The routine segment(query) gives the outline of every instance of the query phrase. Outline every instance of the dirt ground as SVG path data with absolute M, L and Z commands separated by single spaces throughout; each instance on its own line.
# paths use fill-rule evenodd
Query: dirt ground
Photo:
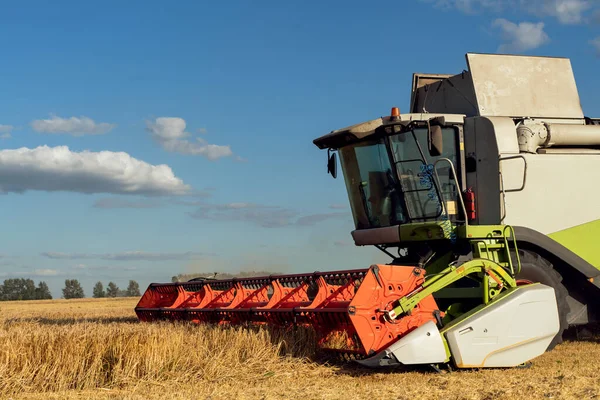
M 289 338 L 276 336 L 269 332 L 167 324 L 147 324 L 138 322 L 133 311 L 137 298 L 0 302 L 0 399 L 313 399 L 507 399 L 516 398 L 539 399 L 592 399 L 600 397 L 600 376 L 597 364 L 600 359 L 600 334 L 583 339 L 567 341 L 535 360 L 528 369 L 464 370 L 439 374 L 429 369 L 400 369 L 383 372 L 364 369 L 352 364 L 328 365 L 311 360 L 310 349 L 303 351 L 301 341 L 292 343 Z

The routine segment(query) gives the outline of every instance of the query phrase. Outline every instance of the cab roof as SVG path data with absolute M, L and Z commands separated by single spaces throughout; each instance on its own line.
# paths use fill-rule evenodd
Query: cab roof
M 407 125 L 411 122 L 416 121 L 420 121 L 425 122 L 433 118 L 444 117 L 447 124 L 462 124 L 466 115 L 458 114 L 445 114 L 423 113 L 408 113 L 399 115 L 399 119 L 392 121 L 390 116 L 386 116 L 360 123 L 347 127 L 332 131 L 329 133 L 314 140 L 313 143 L 321 149 L 336 149 L 374 135 L 379 127 L 392 123 L 396 124 Z

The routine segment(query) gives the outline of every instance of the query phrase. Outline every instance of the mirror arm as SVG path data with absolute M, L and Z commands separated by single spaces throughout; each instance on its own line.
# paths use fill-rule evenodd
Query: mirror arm
M 434 124 L 436 125 L 431 125 L 430 122 L 440 122 L 438 121 L 433 121 L 436 119 L 431 119 L 427 121 L 427 138 L 429 154 L 432 156 L 442 156 L 443 150 L 442 125 Z
M 427 120 L 428 127 L 429 127 L 433 125 L 445 126 L 446 125 L 445 118 L 444 116 L 439 116 L 431 118 Z

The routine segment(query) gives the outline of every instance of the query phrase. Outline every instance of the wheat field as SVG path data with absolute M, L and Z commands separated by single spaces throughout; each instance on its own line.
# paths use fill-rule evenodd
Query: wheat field
M 471 370 L 438 374 L 426 368 L 393 370 L 385 372 L 363 369 L 353 364 L 329 363 L 317 359 L 308 334 L 291 335 L 286 333 L 256 329 L 228 328 L 165 323 L 155 324 L 139 323 L 133 311 L 137 298 L 0 302 L 0 399 L 312 399 L 498 399 L 527 397 L 531 399 L 590 399 L 600 397 L 600 375 L 597 371 L 597 362 L 600 358 L 600 337 L 565 342 L 536 360 L 529 369 Z

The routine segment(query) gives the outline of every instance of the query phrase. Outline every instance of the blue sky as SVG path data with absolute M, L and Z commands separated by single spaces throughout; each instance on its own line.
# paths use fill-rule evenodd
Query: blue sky
M 258 270 L 293 272 L 363 267 L 389 259 L 377 250 L 353 247 L 350 234 L 353 227 L 342 179 L 334 180 L 325 173 L 326 153 L 314 147 L 311 140 L 331 130 L 387 114 L 392 106 L 407 110 L 412 72 L 457 73 L 465 69 L 465 52 L 502 52 L 569 57 L 572 61 L 585 114 L 600 117 L 600 79 L 600 5 L 595 1 L 574 0 L 532 1 L 513 0 L 397 1 L 353 1 L 301 2 L 261 1 L 198 2 L 116 1 L 94 2 L 3 2 L 0 11 L 0 43 L 4 53 L 0 68 L 0 195 L 1 240 L 0 277 L 26 277 L 46 281 L 57 298 L 66 278 L 79 278 L 88 296 L 97 280 L 125 287 L 129 279 L 136 279 L 144 289 L 151 281 L 166 281 L 179 272 Z

